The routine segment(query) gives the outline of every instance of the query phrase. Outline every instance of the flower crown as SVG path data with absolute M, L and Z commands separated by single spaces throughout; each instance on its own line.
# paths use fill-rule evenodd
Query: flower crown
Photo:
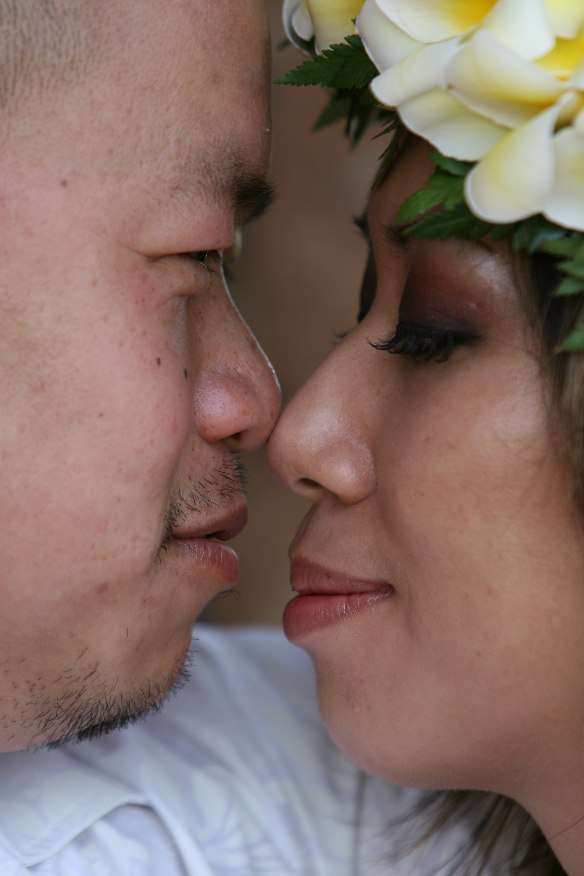
M 426 185 L 403 204 L 395 218 L 411 236 L 509 239 L 514 251 L 555 255 L 562 278 L 555 294 L 561 297 L 584 293 L 584 0 L 305 0 L 284 0 L 284 23 L 289 40 L 314 56 L 280 79 L 283 84 L 324 86 L 332 89 L 332 98 L 315 125 L 316 129 L 342 119 L 351 142 L 355 143 L 372 122 L 394 136 L 382 157 L 383 174 L 396 156 L 404 129 L 431 143 L 436 169 Z M 561 343 L 561 352 L 584 351 L 584 327 L 582 323 Z

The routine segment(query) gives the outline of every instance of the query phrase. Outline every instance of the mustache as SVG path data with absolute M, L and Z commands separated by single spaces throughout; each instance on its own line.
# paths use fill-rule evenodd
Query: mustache
M 237 454 L 232 454 L 219 466 L 214 469 L 208 474 L 196 481 L 189 477 L 186 487 L 178 489 L 173 495 L 170 500 L 163 524 L 162 543 L 168 540 L 179 525 L 186 519 L 192 516 L 220 506 L 234 496 L 245 494 L 248 481 L 248 474 L 245 466 Z

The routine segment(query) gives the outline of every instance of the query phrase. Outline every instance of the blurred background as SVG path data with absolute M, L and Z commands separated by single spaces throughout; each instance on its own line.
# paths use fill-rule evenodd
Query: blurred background
M 244 317 L 248 321 L 278 373 L 285 403 L 331 348 L 336 333 L 346 331 L 354 322 L 357 311 L 357 296 L 367 251 L 351 220 L 365 208 L 368 189 L 383 145 L 366 135 L 355 151 L 350 151 L 339 124 L 314 134 L 309 131 L 326 101 L 326 94 L 320 88 L 298 88 L 274 85 L 273 90 L 273 177 L 279 196 L 268 214 L 245 229 L 243 253 L 233 272 L 232 292 Z M 262 451 L 248 457 L 250 518 L 248 526 L 234 543 L 242 562 L 237 591 L 211 603 L 204 616 L 209 621 L 229 623 L 280 623 L 283 606 L 291 597 L 288 579 L 287 547 L 309 504 L 289 493 L 269 471 Z M 281 48 L 285 38 L 281 23 L 282 0 L 268 0 L 273 42 L 273 80 L 304 60 L 300 52 L 292 47 Z

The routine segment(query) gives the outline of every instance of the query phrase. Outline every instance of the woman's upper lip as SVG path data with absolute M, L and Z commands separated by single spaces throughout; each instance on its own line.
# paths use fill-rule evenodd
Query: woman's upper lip
M 171 538 L 178 539 L 213 538 L 224 541 L 234 538 L 245 526 L 248 515 L 247 502 L 243 501 L 228 509 L 223 509 L 212 520 L 184 522 L 172 532 Z
M 394 587 L 389 581 L 381 579 L 365 579 L 341 572 L 331 570 L 300 556 L 291 555 L 291 586 L 294 591 L 302 595 L 317 595 L 374 592 L 388 590 L 394 591 Z

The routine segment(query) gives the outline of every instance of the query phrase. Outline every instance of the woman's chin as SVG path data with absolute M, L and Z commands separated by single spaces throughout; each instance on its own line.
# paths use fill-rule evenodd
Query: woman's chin
M 368 702 L 366 697 L 356 698 L 347 690 L 339 690 L 334 681 L 317 673 L 319 706 L 322 718 L 329 734 L 339 749 L 353 762 L 368 774 L 392 783 L 413 788 L 422 788 L 426 790 L 472 788 L 479 790 L 489 790 L 495 777 L 479 774 L 480 763 L 445 738 L 440 745 L 440 734 L 431 730 L 429 725 L 423 730 L 413 716 L 407 719 L 405 708 L 396 705 L 395 710 L 379 709 L 379 702 Z

